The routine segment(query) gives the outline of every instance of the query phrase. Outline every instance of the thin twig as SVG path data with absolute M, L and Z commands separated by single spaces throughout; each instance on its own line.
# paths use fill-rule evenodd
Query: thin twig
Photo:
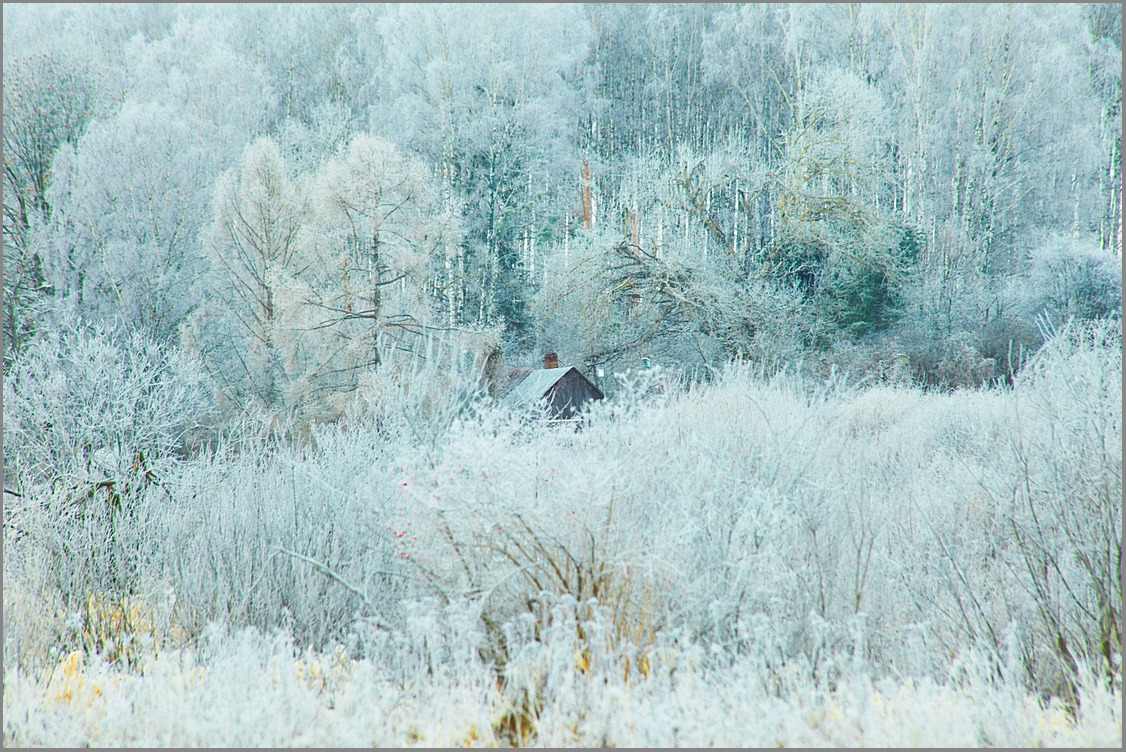
M 368 598 L 366 593 L 348 582 L 326 565 L 316 560 L 277 545 L 276 550 L 309 565 L 316 570 L 333 580 L 361 599 L 364 605 L 376 621 L 378 626 L 390 632 L 390 625 L 380 617 L 378 611 Z M 379 574 L 396 575 L 396 573 L 381 571 Z

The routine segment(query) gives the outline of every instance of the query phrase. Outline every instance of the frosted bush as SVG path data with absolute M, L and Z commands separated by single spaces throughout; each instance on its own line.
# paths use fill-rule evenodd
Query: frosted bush
M 15 365 L 5 382 L 4 406 L 6 490 L 5 505 L 5 583 L 26 577 L 26 594 L 43 593 L 51 614 L 35 609 L 4 614 L 6 646 L 28 645 L 30 653 L 16 649 L 17 661 L 43 655 L 30 631 L 46 627 L 67 641 L 83 635 L 64 623 L 89 619 L 111 598 L 140 595 L 159 586 L 147 580 L 143 571 L 153 548 L 148 514 L 169 498 L 163 482 L 173 470 L 184 435 L 206 417 L 209 406 L 197 365 L 174 348 L 154 343 L 139 332 L 74 321 L 60 332 L 43 335 Z M 127 603 L 114 607 L 129 615 Z M 91 597 L 103 604 L 91 607 Z
M 1073 318 L 1090 321 L 1120 316 L 1122 301 L 1122 273 L 1119 260 L 1099 246 L 1097 237 L 1068 237 L 1061 234 L 1051 234 L 1031 251 L 1028 286 L 1023 303 L 1033 314 L 1042 312 L 1059 321 L 1067 321 Z
M 393 555 L 389 508 L 392 492 L 386 449 L 377 437 L 357 432 L 346 438 L 336 428 L 326 428 L 317 433 L 317 450 L 278 445 L 259 451 L 253 441 L 223 448 L 184 467 L 168 482 L 175 488 L 173 504 L 163 507 L 152 522 L 160 543 L 159 572 L 176 584 L 179 616 L 194 632 L 213 619 L 262 628 L 286 628 L 300 641 L 322 647 L 334 639 L 344 639 L 358 620 L 386 621 L 395 610 L 404 592 L 404 574 Z M 349 590 L 324 573 L 329 570 L 357 590 Z
M 30 491 L 45 487 L 82 491 L 101 481 L 125 481 L 147 468 L 155 469 L 179 448 L 183 438 L 204 416 L 208 407 L 199 366 L 175 349 L 150 341 L 140 332 L 117 327 L 93 326 L 78 320 L 59 332 L 44 334 L 17 363 L 4 381 L 5 447 L 9 484 Z
M 1121 326 L 1119 321 L 1087 323 L 1073 321 L 1052 336 L 1018 382 L 1009 446 L 1018 473 L 992 489 L 999 504 L 1011 499 L 1010 524 L 1015 545 L 1008 548 L 1023 586 L 1031 593 L 1034 606 L 1027 619 L 1032 638 L 1025 644 L 1027 671 L 1036 681 L 1066 695 L 1074 692 L 1080 663 L 1098 665 L 1107 679 L 1120 684 L 1122 499 L 1121 490 Z

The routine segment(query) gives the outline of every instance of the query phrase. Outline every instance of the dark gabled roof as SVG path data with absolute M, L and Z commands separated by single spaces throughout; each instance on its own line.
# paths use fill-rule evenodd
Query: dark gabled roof
M 504 407 L 513 407 L 529 404 L 534 404 L 546 396 L 549 391 L 565 376 L 572 371 L 585 381 L 601 396 L 601 391 L 596 388 L 575 366 L 546 369 L 515 369 L 509 373 L 509 381 L 503 386 L 498 395 L 498 405 Z

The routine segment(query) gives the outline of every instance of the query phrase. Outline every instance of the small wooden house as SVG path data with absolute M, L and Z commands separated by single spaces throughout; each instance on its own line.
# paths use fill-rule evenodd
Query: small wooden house
M 530 407 L 545 403 L 549 415 L 555 420 L 574 420 L 588 402 L 604 399 L 602 391 L 589 380 L 575 367 L 560 368 L 555 354 L 544 356 L 545 368 L 541 369 L 520 368 L 510 371 L 508 380 L 497 393 L 498 405 L 509 408 Z

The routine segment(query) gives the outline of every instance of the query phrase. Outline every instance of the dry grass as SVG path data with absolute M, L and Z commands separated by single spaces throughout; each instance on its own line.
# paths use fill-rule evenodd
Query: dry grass
M 904 746 L 1119 747 L 1121 742 L 1121 694 L 1095 682 L 1082 685 L 1082 712 L 1074 719 L 1059 702 L 1044 703 L 1021 691 L 976 679 L 952 684 L 855 678 L 831 693 L 805 683 L 783 699 L 758 691 L 751 666 L 739 663 L 723 671 L 703 671 L 689 646 L 653 652 L 660 670 L 631 682 L 573 666 L 569 686 L 541 696 L 533 713 L 489 685 L 485 667 L 450 681 L 434 677 L 405 687 L 369 659 L 353 659 L 341 650 L 326 654 L 298 649 L 285 640 L 245 633 L 214 636 L 205 660 L 182 648 L 156 653 L 141 675 L 77 651 L 62 657 L 51 671 L 38 678 L 13 668 L 5 672 L 4 746 L 518 746 Z

